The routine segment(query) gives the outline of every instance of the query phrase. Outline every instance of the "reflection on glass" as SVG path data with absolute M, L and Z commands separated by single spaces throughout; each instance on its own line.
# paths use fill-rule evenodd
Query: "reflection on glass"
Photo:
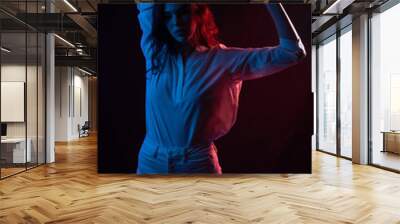
M 37 155 L 38 164 L 42 164 L 45 163 L 45 68 L 44 70 L 45 64 L 45 56 L 46 58 L 45 49 L 45 35 L 39 32 L 38 37 L 38 71 L 37 82 L 38 96 L 37 101 L 38 99 L 38 106 L 37 104 L 38 110 L 38 134 L 37 138 L 38 156 Z
M 39 51 L 39 47 L 40 43 L 39 34 L 36 30 L 27 28 L 27 73 L 27 83 L 26 81 L 27 89 L 26 109 L 27 117 L 27 142 L 31 150 L 31 160 L 27 164 L 28 169 L 38 165 L 38 108 L 39 104 L 38 99 L 39 95 L 38 88 L 39 64 L 40 62 Z M 37 1 L 26 1 L 27 5 L 24 11 L 28 13 L 43 13 L 43 2 Z M 38 24 L 39 22 L 38 17 L 32 16 L 27 16 L 27 23 L 32 24 Z
M 336 41 L 334 37 L 333 40 L 319 46 L 318 51 L 318 103 L 319 107 L 318 118 L 318 148 L 327 152 L 336 153 Z
M 22 33 L 1 33 L 1 46 L 9 51 L 1 51 L 1 62 L 1 120 L 2 124 L 6 124 L 7 133 L 2 137 L 1 144 L 1 171 L 2 177 L 8 176 L 21 171 L 25 170 L 26 162 L 31 162 L 31 157 L 30 144 L 26 144 L 26 130 L 25 107 L 26 73 L 26 36 L 24 32 Z
M 0 24 L 0 34 L 1 56 L 0 60 L 1 72 L 1 105 L 2 139 L 0 147 L 0 178 L 2 178 L 41 164 L 45 163 L 45 60 L 46 56 L 45 49 L 45 35 L 39 30 L 34 30 L 34 26 L 28 26 L 22 22 L 10 17 L 2 12 L 0 12 L 0 19 L 4 22 Z M 0 7 L 6 8 L 11 12 L 18 14 L 22 18 L 24 13 L 45 13 L 45 0 L 36 0 L 34 1 L 0 1 Z M 33 16 L 28 16 L 26 22 L 29 24 L 37 24 L 39 17 Z
M 352 35 L 351 30 L 341 35 L 340 40 L 340 98 L 340 109 L 341 131 L 341 155 L 347 157 L 352 158 Z
M 27 165 L 28 168 L 33 167 L 37 165 L 37 149 L 38 151 L 37 142 L 37 87 L 38 65 L 37 67 L 38 59 L 38 53 L 37 49 L 38 41 L 38 37 L 36 32 L 28 32 L 27 35 L 27 60 L 27 83 L 26 81 L 27 89 L 27 109 L 27 141 L 29 145 L 31 153 L 31 158 Z
M 400 170 L 400 155 L 386 150 L 384 143 L 384 136 L 382 132 L 399 131 L 400 129 L 400 66 L 398 54 L 400 51 L 400 30 L 393 27 L 398 27 L 398 21 L 400 21 L 400 5 L 396 5 L 390 9 L 379 14 L 375 14 L 371 19 L 372 31 L 372 60 L 371 89 L 372 100 L 371 98 L 372 138 L 372 163 L 398 170 Z M 398 145 L 394 148 L 400 148 L 400 143 L 392 142 Z M 387 152 L 382 152 L 384 150 Z

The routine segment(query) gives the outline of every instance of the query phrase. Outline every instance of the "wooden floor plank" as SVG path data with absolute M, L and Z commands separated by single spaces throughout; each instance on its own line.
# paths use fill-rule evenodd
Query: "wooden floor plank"
M 0 223 L 181 223 L 392 223 L 400 223 L 400 175 L 373 167 L 353 164 L 347 160 L 337 158 L 320 152 L 313 152 L 313 174 L 234 174 L 228 174 L 221 177 L 203 175 L 199 176 L 138 176 L 131 174 L 97 174 L 96 165 L 97 158 L 96 137 L 92 136 L 81 140 L 56 144 L 56 163 L 42 166 L 0 181 Z

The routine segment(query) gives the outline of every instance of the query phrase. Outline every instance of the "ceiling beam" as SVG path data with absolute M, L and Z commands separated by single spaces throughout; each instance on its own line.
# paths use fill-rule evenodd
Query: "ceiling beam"
M 92 57 L 88 56 L 55 56 L 55 65 L 58 66 L 76 66 L 87 67 L 94 71 L 96 71 L 97 64 L 96 63 L 96 59 Z

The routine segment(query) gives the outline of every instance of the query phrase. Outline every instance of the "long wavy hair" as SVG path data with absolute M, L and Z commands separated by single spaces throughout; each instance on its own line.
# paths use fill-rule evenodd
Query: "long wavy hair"
M 194 48 L 201 45 L 211 48 L 218 46 L 219 42 L 217 37 L 218 33 L 218 28 L 215 23 L 213 15 L 207 4 L 189 4 L 191 16 L 190 23 L 190 32 L 188 38 L 189 45 Z M 166 22 L 164 16 L 164 4 L 156 4 L 153 17 L 154 17 L 152 29 L 155 40 L 151 57 L 152 63 L 152 69 L 153 74 L 159 74 L 162 70 L 165 64 L 166 54 L 177 54 L 177 44 L 175 40 L 169 32 L 166 26 Z

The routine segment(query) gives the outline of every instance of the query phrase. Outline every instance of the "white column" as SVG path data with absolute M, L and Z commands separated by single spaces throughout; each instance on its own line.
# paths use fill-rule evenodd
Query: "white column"
M 354 163 L 361 164 L 368 164 L 368 38 L 368 15 L 361 15 L 360 17 L 353 19 L 352 30 L 352 43 L 353 49 L 352 61 L 353 67 L 352 92 L 353 96 L 352 107 L 352 159 Z
M 55 45 L 54 34 L 50 33 L 46 35 L 46 97 L 46 163 L 50 163 L 55 162 L 55 147 L 54 143 L 55 127 Z M 54 12 L 54 7 L 51 3 L 51 1 L 46 1 L 47 12 Z

